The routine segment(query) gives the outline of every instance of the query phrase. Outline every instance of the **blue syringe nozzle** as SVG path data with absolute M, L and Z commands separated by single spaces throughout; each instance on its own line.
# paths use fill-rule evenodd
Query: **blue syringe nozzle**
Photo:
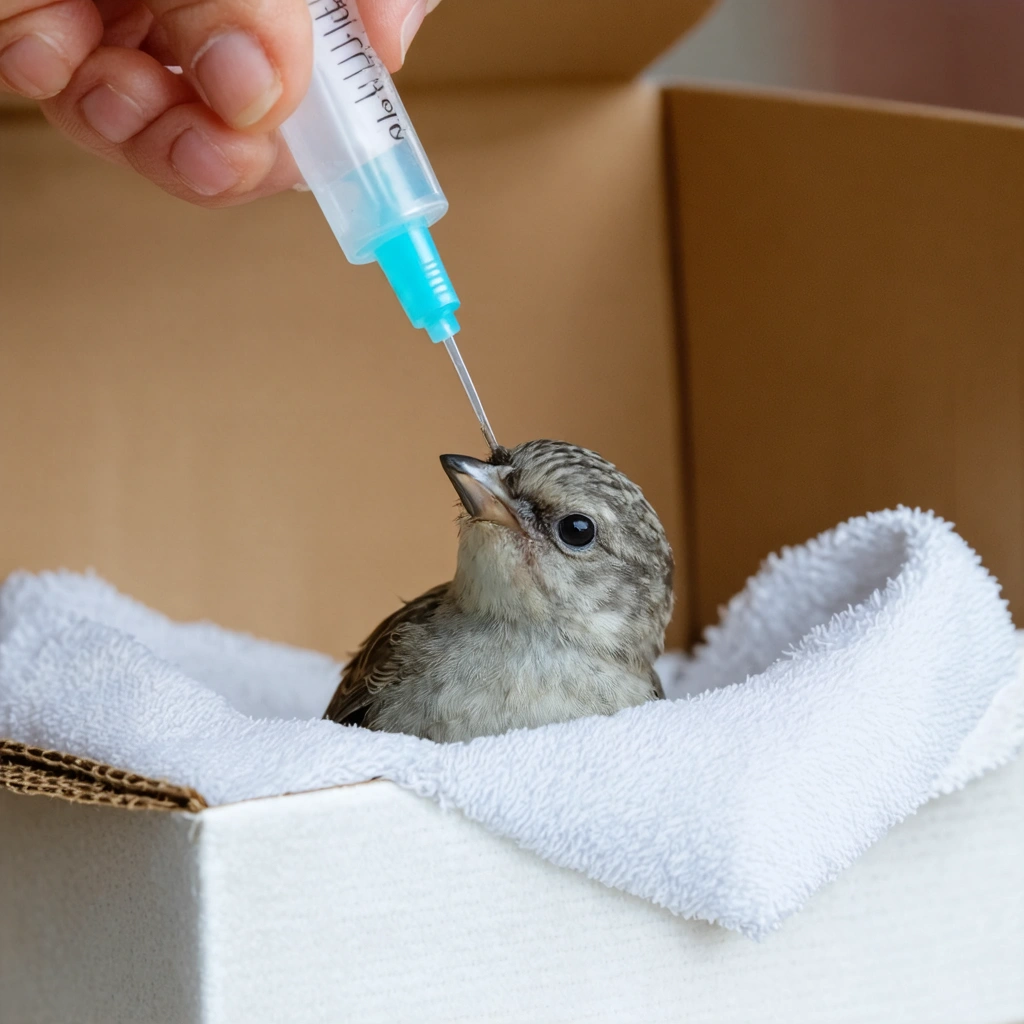
M 424 326 L 432 342 L 438 343 L 454 337 L 461 329 L 459 322 L 452 311 L 443 315 L 431 323 Z
M 454 314 L 460 303 L 437 251 L 427 225 L 418 221 L 377 247 L 373 253 L 413 325 L 426 330 L 432 342 L 443 342 L 454 364 L 489 447 L 493 451 L 498 447 L 496 439 L 474 385 L 453 337 L 461 328 Z
M 426 223 L 421 221 L 410 225 L 402 232 L 389 238 L 374 250 L 374 257 L 381 267 L 414 327 L 425 329 L 433 342 L 442 342 L 461 330 L 455 314 L 460 302 L 438 253 Z

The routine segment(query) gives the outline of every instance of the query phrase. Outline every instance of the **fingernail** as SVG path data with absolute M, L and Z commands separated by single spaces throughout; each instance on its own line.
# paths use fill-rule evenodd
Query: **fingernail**
M 256 123 L 272 108 L 282 93 L 282 82 L 257 39 L 245 31 L 233 29 L 212 37 L 200 50 L 193 61 L 193 70 L 205 100 L 226 122 L 236 128 L 244 128 Z
M 441 0 L 427 0 L 426 7 L 426 13 L 428 14 L 432 12 L 439 4 Z
M 410 45 L 413 39 L 421 26 L 427 12 L 427 6 L 425 0 L 416 0 L 416 2 L 403 21 L 400 32 L 401 55 L 403 64 Z
M 43 35 L 33 34 L 21 38 L 0 52 L 0 76 L 11 89 L 29 98 L 42 99 L 55 95 L 67 85 L 73 70 L 59 47 L 54 41 Z
M 148 120 L 135 102 L 109 85 L 103 84 L 93 89 L 84 96 L 80 102 L 83 117 L 90 127 L 109 142 L 117 144 L 122 143 L 140 131 L 148 124 Z
M 238 184 L 241 175 L 228 161 L 221 150 L 196 129 L 188 129 L 177 138 L 170 151 L 170 162 L 177 175 L 188 186 L 201 195 L 210 196 L 221 194 Z

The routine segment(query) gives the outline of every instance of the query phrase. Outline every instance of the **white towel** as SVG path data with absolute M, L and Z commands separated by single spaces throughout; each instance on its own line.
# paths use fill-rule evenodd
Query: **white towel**
M 14 574 L 0 591 L 0 736 L 75 754 L 193 787 L 213 804 L 385 777 L 461 812 L 547 858 L 679 913 L 762 937 L 922 802 L 1012 758 L 1024 735 L 1024 699 L 1016 637 L 996 583 L 949 525 L 929 514 L 899 508 L 857 519 L 768 561 L 737 598 L 692 660 L 676 656 L 661 663 L 670 699 L 619 713 L 449 745 L 319 721 L 340 667 L 324 656 L 271 644 L 205 624 L 176 625 L 91 576 Z

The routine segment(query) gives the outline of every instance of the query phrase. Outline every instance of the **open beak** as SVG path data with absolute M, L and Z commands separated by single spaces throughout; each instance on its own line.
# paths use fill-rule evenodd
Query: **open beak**
M 513 510 L 513 501 L 500 474 L 503 468 L 471 457 L 459 455 L 442 455 L 440 461 L 457 492 L 462 505 L 472 519 L 497 524 L 522 532 L 522 527 Z

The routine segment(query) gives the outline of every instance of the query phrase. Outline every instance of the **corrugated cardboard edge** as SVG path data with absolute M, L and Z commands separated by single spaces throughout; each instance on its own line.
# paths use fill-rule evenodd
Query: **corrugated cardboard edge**
M 27 795 L 45 795 L 74 803 L 101 804 L 137 810 L 178 810 L 197 812 L 208 806 L 204 798 L 194 790 L 164 781 L 151 779 L 94 761 L 57 751 L 46 750 L 10 740 L 0 739 L 0 787 Z

